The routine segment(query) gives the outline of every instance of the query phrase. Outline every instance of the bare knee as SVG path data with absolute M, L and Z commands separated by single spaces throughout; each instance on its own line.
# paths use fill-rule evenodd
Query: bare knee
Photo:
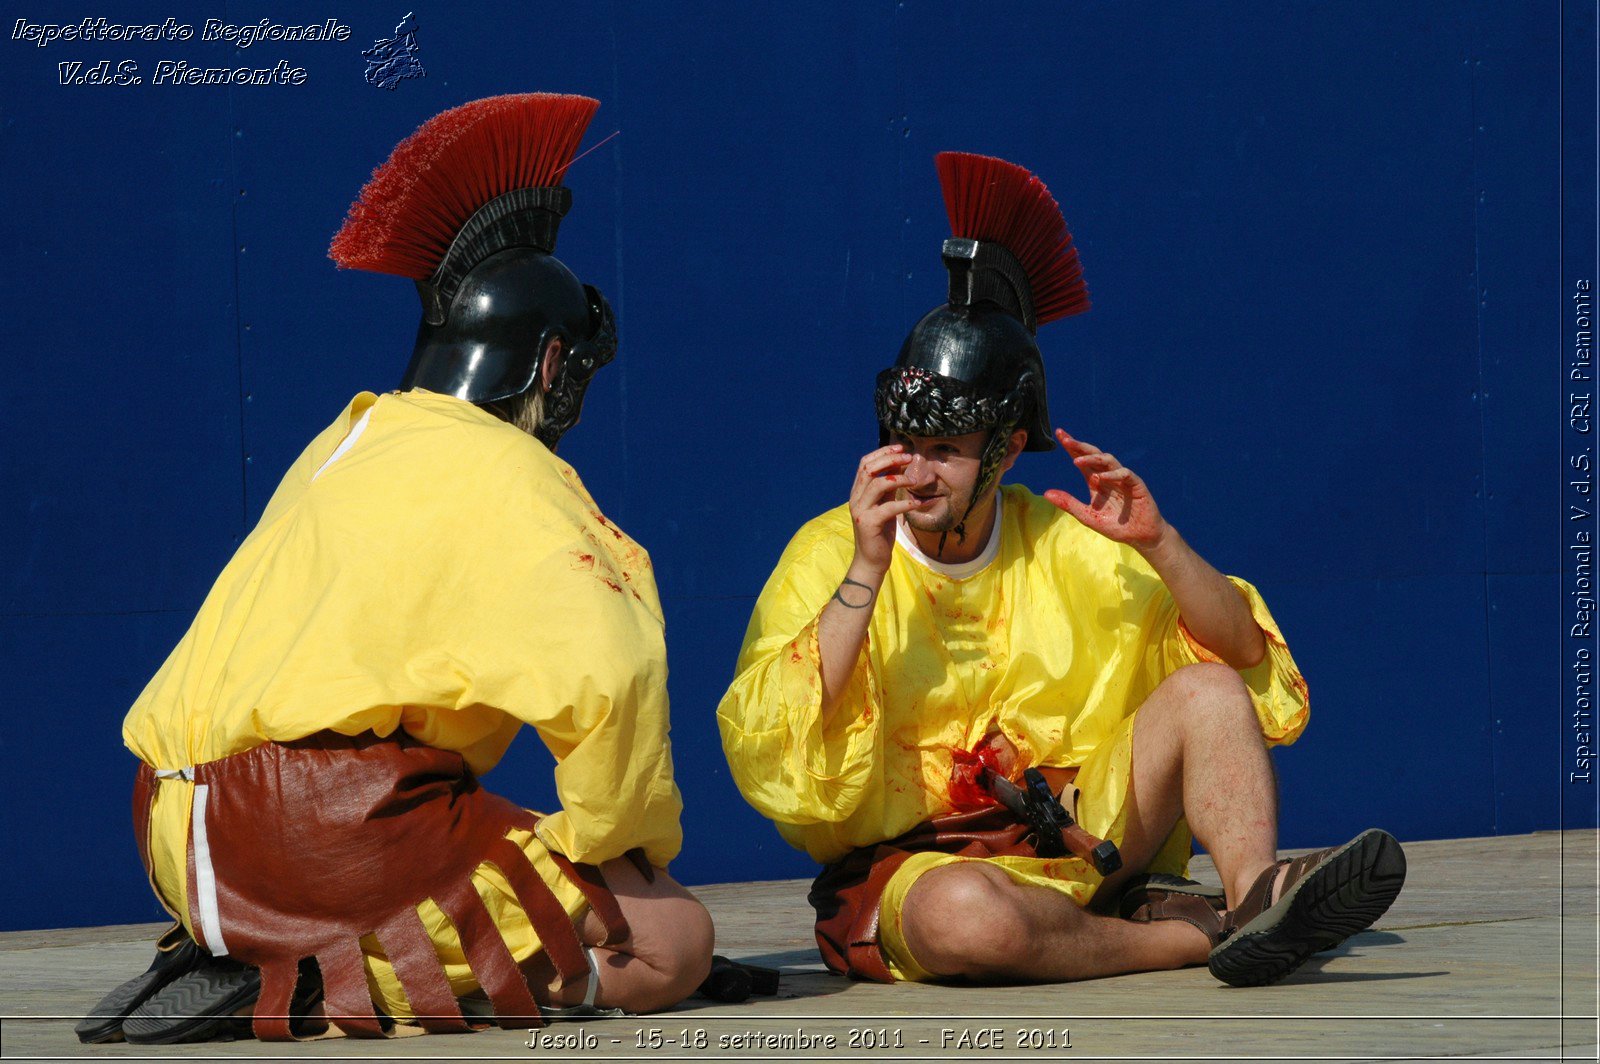
M 1159 698 L 1168 707 L 1173 721 L 1185 730 L 1200 728 L 1209 735 L 1237 733 L 1259 734 L 1259 725 L 1248 688 L 1237 672 L 1225 665 L 1214 663 L 1200 663 L 1180 668 L 1166 678 L 1151 699 Z
M 674 906 L 671 911 L 658 914 L 657 919 L 668 925 L 657 930 L 656 937 L 666 945 L 652 953 L 649 964 L 660 974 L 659 989 L 653 1000 L 629 1010 L 643 1012 L 669 1007 L 690 997 L 709 975 L 714 947 L 714 927 L 709 912 L 689 891 L 674 882 L 673 886 L 682 892 L 682 903 Z
M 1033 929 L 1018 896 L 1020 889 L 1003 872 L 974 861 L 934 868 L 915 883 L 904 900 L 900 921 L 906 944 L 918 965 L 940 976 L 971 976 L 1002 975 L 1017 965 L 1019 948 L 1031 940 Z
M 654 882 L 647 882 L 627 860 L 619 860 L 602 867 L 629 927 L 629 938 L 609 951 L 602 978 L 602 1004 L 635 1012 L 648 1012 L 667 1008 L 691 995 L 709 974 L 714 943 L 714 930 L 710 914 L 694 895 L 660 869 L 654 869 Z

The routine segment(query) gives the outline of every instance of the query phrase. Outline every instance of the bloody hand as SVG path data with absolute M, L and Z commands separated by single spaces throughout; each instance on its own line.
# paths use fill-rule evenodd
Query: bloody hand
M 914 479 L 904 474 L 912 459 L 900 444 L 892 444 L 874 451 L 861 458 L 852 488 L 849 506 L 854 534 L 856 559 L 880 577 L 887 571 L 892 556 L 897 516 L 926 504 L 913 498 L 896 498 L 898 491 L 903 488 L 923 486 L 927 478 Z
M 1056 437 L 1085 478 L 1090 495 L 1088 504 L 1065 491 L 1054 489 L 1045 492 L 1044 497 L 1088 527 L 1112 540 L 1146 550 L 1160 542 L 1168 527 L 1145 483 L 1132 471 L 1121 465 L 1115 457 L 1090 444 L 1077 440 L 1061 429 L 1056 429 Z

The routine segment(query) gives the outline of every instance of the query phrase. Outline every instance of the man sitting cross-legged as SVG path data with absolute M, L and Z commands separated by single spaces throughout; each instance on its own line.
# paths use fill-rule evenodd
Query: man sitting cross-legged
M 788 840 L 827 865 L 812 891 L 823 955 L 833 969 L 875 979 L 1065 980 L 1203 964 L 1234 985 L 1269 983 L 1378 918 L 1400 890 L 1405 862 L 1397 842 L 1379 830 L 1294 862 L 1276 861 L 1276 794 L 1267 745 L 1295 740 L 1307 723 L 1307 689 L 1265 604 L 1250 584 L 1218 574 L 1163 517 L 1143 480 L 1109 453 L 1048 426 L 1043 364 L 1032 334 L 1038 324 L 1088 307 L 1074 250 L 1054 202 L 1035 177 L 1001 161 L 947 154 L 938 160 L 958 237 L 944 246 L 952 299 L 918 323 L 876 391 L 883 445 L 860 460 L 848 503 L 811 521 L 794 536 L 758 601 L 718 723 L 739 788 Z M 1124 867 L 1105 879 L 1081 858 L 1040 858 L 1035 842 L 973 784 L 979 764 L 1010 778 L 1038 766 L 1087 830 L 1119 845 Z M 1057 442 L 1087 481 L 1089 499 L 998 484 L 1023 449 L 1053 450 Z M 1192 834 L 1212 853 L 1226 889 L 1212 892 L 1184 879 Z M 996 229 L 967 221 L 960 188 L 1010 200 L 974 215 L 1003 219 Z

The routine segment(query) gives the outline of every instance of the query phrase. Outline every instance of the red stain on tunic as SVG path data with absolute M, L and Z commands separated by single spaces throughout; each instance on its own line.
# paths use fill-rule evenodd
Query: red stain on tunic
M 985 768 L 1000 772 L 998 750 L 985 740 L 974 750 L 953 750 L 950 786 L 950 800 L 956 811 L 968 811 L 989 808 L 999 803 L 981 786 L 980 779 Z

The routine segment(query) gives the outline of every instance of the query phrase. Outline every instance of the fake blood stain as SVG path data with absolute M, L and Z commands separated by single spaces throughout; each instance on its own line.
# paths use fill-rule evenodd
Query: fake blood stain
M 955 809 L 962 812 L 988 808 L 998 804 L 981 785 L 980 781 L 984 768 L 1000 772 L 997 750 L 986 741 L 973 750 L 952 750 L 952 768 L 949 791 L 951 802 Z

